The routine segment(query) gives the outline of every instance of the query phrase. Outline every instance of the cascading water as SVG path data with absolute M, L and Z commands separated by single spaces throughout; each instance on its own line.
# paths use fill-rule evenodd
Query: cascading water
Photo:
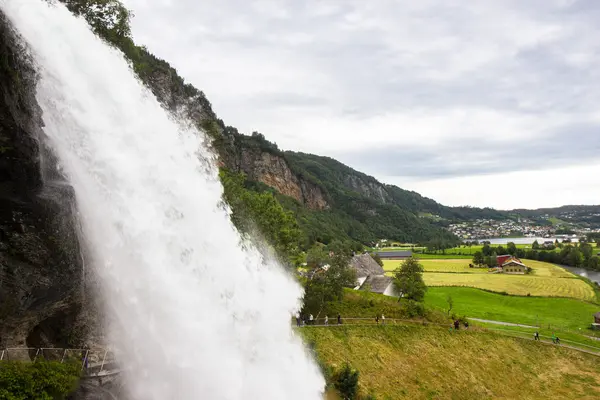
M 85 21 L 74 17 L 63 5 L 49 5 L 43 0 L 0 0 L 0 6 L 29 46 L 40 72 L 36 98 L 42 108 L 46 135 L 59 160 L 63 172 L 75 189 L 80 217 L 95 270 L 101 280 L 108 312 L 115 320 L 109 338 L 119 351 L 121 364 L 128 369 L 126 379 L 131 397 L 137 399 L 320 399 L 325 382 L 300 341 L 292 332 L 289 315 L 299 306 L 302 290 L 275 262 L 265 262 L 255 250 L 242 245 L 240 237 L 220 204 L 222 190 L 214 167 L 207 168 L 199 158 L 210 159 L 210 154 L 202 148 L 200 135 L 192 129 L 183 127 L 171 119 L 148 90 L 135 78 L 123 56 L 93 35 Z

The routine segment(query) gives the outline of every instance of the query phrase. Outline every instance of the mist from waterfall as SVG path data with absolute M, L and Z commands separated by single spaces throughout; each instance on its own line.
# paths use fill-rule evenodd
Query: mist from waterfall
M 37 99 L 42 108 L 47 140 L 58 158 L 61 170 L 75 190 L 79 214 L 92 266 L 101 283 L 103 300 L 111 317 L 109 340 L 117 348 L 130 396 L 135 399 L 211 399 L 309 400 L 322 398 L 324 381 L 315 363 L 291 328 L 290 316 L 300 305 L 302 289 L 276 262 L 264 259 L 252 246 L 243 243 L 221 202 L 222 190 L 212 154 L 203 147 L 203 134 L 171 118 L 154 97 L 135 77 L 123 55 L 96 37 L 83 19 L 74 17 L 62 4 L 51 5 L 41 0 L 0 0 L 0 6 L 28 45 L 39 71 Z

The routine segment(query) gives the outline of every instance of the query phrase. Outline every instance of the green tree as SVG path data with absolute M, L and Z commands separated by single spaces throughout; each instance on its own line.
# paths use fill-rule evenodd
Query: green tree
M 567 261 L 568 259 L 568 264 L 572 266 L 577 267 L 581 266 L 583 263 L 583 255 L 581 251 L 577 248 L 573 247 L 569 250 Z
M 427 288 L 423 280 L 423 267 L 416 258 L 411 257 L 405 260 L 394 272 L 394 282 L 395 286 L 401 294 L 401 298 L 417 301 L 423 301 Z
M 319 267 L 312 270 L 310 276 L 305 285 L 304 307 L 303 311 L 312 313 L 318 316 L 321 312 L 326 302 L 339 301 L 343 298 L 343 291 L 344 287 L 354 287 L 356 283 L 356 271 L 349 266 L 349 257 L 337 254 L 330 258 L 327 270 Z
M 588 260 L 587 267 L 588 268 L 592 270 L 599 271 L 600 271 L 600 258 L 597 256 L 593 256 Z
M 307 253 L 306 258 L 307 266 L 312 269 L 320 267 L 324 265 L 329 262 L 329 256 L 326 250 L 324 245 L 317 243 L 310 248 Z
M 337 375 L 335 382 L 335 387 L 340 393 L 344 399 L 353 400 L 357 398 L 358 391 L 359 371 L 352 369 L 350 365 L 347 362 Z
M 482 252 L 480 251 L 476 251 L 473 256 L 473 264 L 478 265 L 483 265 L 485 262 L 484 256 Z
M 267 192 L 259 193 L 248 190 L 244 187 L 245 176 L 238 174 L 234 174 L 224 169 L 219 172 L 224 189 L 224 198 L 233 211 L 231 217 L 232 221 L 239 230 L 245 233 L 253 234 L 257 233 L 271 245 L 279 256 L 289 259 L 300 253 L 299 245 L 301 241 L 301 232 L 292 213 L 285 211 L 281 205 L 272 194 Z
M 482 248 L 482 254 L 485 256 L 490 256 L 492 252 L 492 250 L 491 246 L 487 243 L 485 243 Z
M 507 248 L 508 254 L 513 255 L 513 256 L 516 255 L 517 249 L 517 248 L 514 242 L 510 242 L 507 244 Z
M 587 243 L 579 243 L 579 248 L 583 256 L 584 262 L 587 263 L 589 259 L 593 256 L 593 249 L 591 245 Z

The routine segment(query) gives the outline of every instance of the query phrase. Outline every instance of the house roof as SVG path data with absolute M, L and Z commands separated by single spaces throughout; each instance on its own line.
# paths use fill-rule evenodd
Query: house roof
M 385 272 L 383 268 L 368 254 L 362 254 L 360 255 L 356 255 L 351 259 L 350 263 L 350 267 L 354 269 L 358 278 L 366 277 L 372 275 L 383 275 Z
M 509 259 L 509 260 L 502 264 L 502 267 L 509 265 L 514 265 L 514 264 L 527 268 L 527 266 L 520 262 L 514 259 Z
M 501 266 L 502 265 L 508 260 L 514 257 L 510 255 L 500 255 L 502 256 L 497 256 L 497 264 Z
M 412 256 L 412 251 L 379 251 L 381 252 L 374 252 L 381 257 L 407 257 L 407 258 Z
M 367 284 L 371 286 L 371 292 L 383 294 L 386 290 L 391 282 L 392 282 L 392 278 L 384 275 L 372 275 L 367 278 L 361 287 L 362 290 Z

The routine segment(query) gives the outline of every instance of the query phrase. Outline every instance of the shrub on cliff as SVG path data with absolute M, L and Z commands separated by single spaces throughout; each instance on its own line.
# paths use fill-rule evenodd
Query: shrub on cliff
M 2 361 L 0 364 L 0 399 L 12 400 L 31 399 L 49 400 L 62 399 L 75 390 L 79 377 L 79 363 L 63 363 L 42 361 L 36 362 Z

